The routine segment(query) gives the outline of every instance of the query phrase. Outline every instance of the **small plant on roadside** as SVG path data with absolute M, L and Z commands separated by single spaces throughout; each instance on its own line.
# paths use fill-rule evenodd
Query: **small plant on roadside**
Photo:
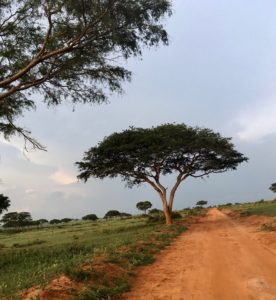
M 276 223 L 274 222 L 270 222 L 272 223 L 266 223 L 262 224 L 260 229 L 263 231 L 276 231 Z
M 241 211 L 240 214 L 241 217 L 246 217 L 251 215 L 251 213 L 249 211 L 245 210 L 246 211 Z

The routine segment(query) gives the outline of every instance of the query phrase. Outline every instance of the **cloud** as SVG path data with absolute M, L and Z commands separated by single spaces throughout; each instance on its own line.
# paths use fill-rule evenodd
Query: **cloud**
M 28 188 L 30 189 L 26 189 L 25 192 L 27 194 L 32 194 L 36 191 L 34 189 Z
M 50 180 L 51 179 L 57 183 L 63 185 L 68 185 L 76 182 L 77 181 L 76 177 L 61 169 L 55 172 L 55 173 L 50 176 Z
M 246 110 L 241 113 L 237 120 L 240 129 L 237 134 L 237 135 L 241 140 L 250 142 L 259 141 L 268 136 L 272 134 L 276 134 L 276 100 L 272 101 L 264 102 L 261 104 L 259 104 L 252 108 Z

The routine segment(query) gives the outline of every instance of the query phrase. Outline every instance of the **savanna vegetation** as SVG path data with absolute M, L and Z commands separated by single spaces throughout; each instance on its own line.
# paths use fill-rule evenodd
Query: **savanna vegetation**
M 222 208 L 228 208 L 230 209 L 242 213 L 240 214 L 246 216 L 251 215 L 257 215 L 272 216 L 276 216 L 276 200 L 270 200 L 264 201 L 266 200 L 262 199 L 261 200 L 243 203 L 228 203 L 224 205 L 220 205 L 217 207 Z
M 131 218 L 115 218 L 103 219 L 91 222 L 89 217 L 86 221 L 75 221 L 67 223 L 52 225 L 45 224 L 38 228 L 25 228 L 9 231 L 8 229 L 0 231 L 0 297 L 16 295 L 21 290 L 38 284 L 42 286 L 61 273 L 65 273 L 70 279 L 84 282 L 84 287 L 80 290 L 72 292 L 84 299 L 102 299 L 119 294 L 129 288 L 128 279 L 131 275 L 135 266 L 153 262 L 155 254 L 185 229 L 181 224 L 168 227 L 159 223 L 159 219 L 150 222 L 146 217 L 133 217 Z M 123 273 L 118 274 L 122 277 L 110 281 L 106 279 L 108 275 L 99 274 L 93 269 L 95 257 L 103 257 L 103 263 L 113 264 L 122 267 Z M 91 265 L 91 271 L 86 271 L 81 268 L 85 265 Z M 119 249 L 125 249 L 120 253 Z
M 245 216 L 249 216 L 256 215 L 261 216 L 276 217 L 276 199 L 272 200 L 266 200 L 262 199 L 254 202 L 242 203 L 234 203 L 236 204 L 229 203 L 225 205 L 221 205 L 218 207 L 223 208 L 228 208 L 239 213 L 241 217 Z M 271 218 L 268 222 L 264 223 L 260 226 L 260 229 L 264 231 L 276 231 L 276 218 Z

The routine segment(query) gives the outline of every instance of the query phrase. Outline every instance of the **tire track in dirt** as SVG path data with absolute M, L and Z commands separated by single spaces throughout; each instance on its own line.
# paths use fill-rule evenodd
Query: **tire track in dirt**
M 230 300 L 276 300 L 276 254 L 251 236 L 243 225 L 238 223 L 216 209 L 211 209 L 206 217 L 199 223 L 195 224 L 160 255 L 155 263 L 142 269 L 139 273 L 134 284 L 132 291 L 124 295 L 122 299 L 127 300 Z

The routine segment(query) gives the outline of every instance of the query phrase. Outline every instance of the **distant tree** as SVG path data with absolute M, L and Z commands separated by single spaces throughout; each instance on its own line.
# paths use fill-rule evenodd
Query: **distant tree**
M 1 223 L 3 223 L 3 227 L 17 227 L 19 226 L 18 219 L 18 213 L 16 212 L 12 212 L 5 214 L 2 218 Z
M 62 223 L 67 223 L 73 220 L 72 218 L 64 218 L 60 220 Z
M 87 215 L 83 217 L 82 216 L 82 220 L 87 220 L 94 221 L 98 220 L 98 218 L 96 214 L 89 214 Z
M 0 2 L 0 32 L 1 38 L 0 59 L 0 130 L 6 138 L 12 134 L 19 133 L 35 147 L 43 149 L 45 148 L 30 137 L 29 132 L 13 123 L 26 110 L 33 110 L 41 97 L 31 97 L 32 94 L 42 94 L 44 101 L 50 106 L 56 106 L 65 101 L 74 103 L 97 103 L 106 102 L 108 88 L 112 91 L 121 91 L 121 82 L 130 79 L 131 73 L 123 67 L 122 59 L 141 55 L 143 46 L 151 47 L 163 43 L 168 44 L 167 34 L 161 23 L 164 16 L 171 14 L 171 4 L 169 0 L 125 0 L 84 0 L 80 1 L 70 0 L 63 1 L 44 0 L 5 0 Z
M 37 220 L 39 224 L 43 224 L 48 223 L 48 220 L 46 219 L 40 219 L 38 220 Z
M 200 200 L 195 204 L 198 206 L 202 207 L 208 203 L 209 202 L 204 200 Z
M 106 218 L 119 217 L 121 216 L 121 213 L 119 211 L 115 210 L 111 210 L 107 212 L 104 217 L 106 220 Z
M 19 222 L 20 226 L 27 226 L 31 225 L 32 221 L 32 218 L 30 213 L 28 212 L 20 212 L 18 215 Z
M 130 213 L 120 212 L 120 217 L 131 217 L 132 215 Z
M 10 206 L 10 199 L 6 196 L 5 196 L 2 194 L 0 194 L 0 215 L 5 211 L 7 211 L 9 206 Z
M 33 226 L 39 226 L 40 224 L 39 220 L 33 220 L 34 221 L 30 222 L 30 225 Z
M 149 214 L 152 214 L 163 213 L 163 211 L 159 209 L 154 208 L 149 210 Z
M 49 223 L 52 224 L 60 224 L 61 222 L 61 220 L 57 219 L 52 219 L 52 221 L 51 219 Z
M 276 193 L 276 183 L 272 183 L 270 187 L 269 188 L 272 192 Z
M 21 227 L 28 226 L 32 225 L 33 220 L 32 222 L 31 214 L 28 212 L 19 212 L 21 213 L 16 212 L 12 212 L 4 215 L 1 221 L 2 222 L 4 227 Z
M 180 184 L 189 177 L 198 178 L 202 178 L 208 176 L 212 173 L 221 173 L 230 170 L 235 170 L 240 163 L 248 160 L 245 156 L 234 149 L 234 145 L 230 142 L 230 138 L 225 138 L 209 129 L 194 127 L 189 127 L 184 124 L 165 124 L 159 126 L 146 129 L 132 127 L 120 133 L 114 133 L 107 137 L 96 146 L 91 148 L 86 152 L 82 161 L 77 163 L 80 173 L 77 178 L 86 181 L 91 177 L 102 179 L 106 177 L 113 178 L 119 176 L 126 182 L 128 187 L 131 187 L 145 183 L 149 184 L 159 195 L 163 205 L 163 210 L 167 224 L 172 224 L 172 219 L 173 203 L 176 191 Z M 167 197 L 168 190 L 161 182 L 162 176 L 169 174 L 176 174 L 176 180 Z
M 142 211 L 144 211 L 145 215 L 146 213 L 146 211 L 150 208 L 152 207 L 152 203 L 148 201 L 140 201 L 142 202 L 138 202 L 136 205 L 136 208 Z

